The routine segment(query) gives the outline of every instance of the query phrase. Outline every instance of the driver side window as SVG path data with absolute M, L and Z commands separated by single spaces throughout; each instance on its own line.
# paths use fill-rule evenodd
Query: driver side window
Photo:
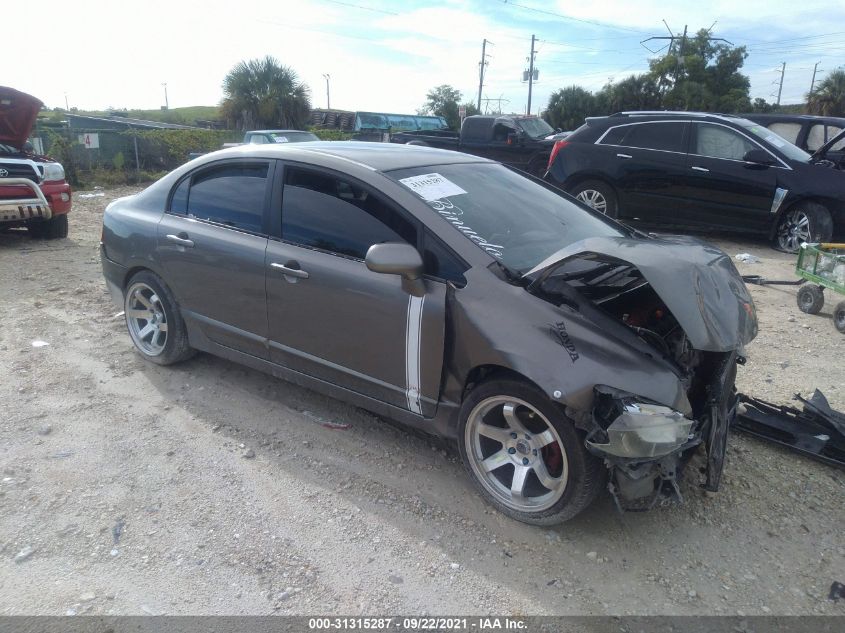
M 381 200 L 359 185 L 322 172 L 296 168 L 287 168 L 283 193 L 282 210 L 282 239 L 298 245 L 363 260 L 369 247 L 375 244 L 387 242 L 403 242 L 417 246 L 417 231 L 413 224 Z
M 706 123 L 700 123 L 696 125 L 697 130 L 694 154 L 701 156 L 741 161 L 747 152 L 753 149 L 759 149 L 759 147 L 743 136 L 730 128 Z

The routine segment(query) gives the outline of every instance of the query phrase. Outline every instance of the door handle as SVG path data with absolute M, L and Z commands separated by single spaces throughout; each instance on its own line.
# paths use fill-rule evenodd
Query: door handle
M 287 276 L 304 279 L 309 279 L 309 273 L 303 270 L 296 268 L 292 268 L 286 265 L 275 262 L 270 264 L 271 268 L 281 271 L 285 276 Z M 287 262 L 290 264 L 294 262 Z
M 698 166 L 692 166 L 691 169 L 696 171 L 709 173 L 710 170 L 706 168 Z
M 621 153 L 617 153 L 616 156 L 620 158 L 626 159 L 630 159 L 633 157 L 630 155 Z
M 169 234 L 166 235 L 166 239 L 179 245 L 186 247 L 194 247 L 194 242 L 187 238 L 187 234 L 183 232 L 184 237 L 179 236 L 181 235 Z

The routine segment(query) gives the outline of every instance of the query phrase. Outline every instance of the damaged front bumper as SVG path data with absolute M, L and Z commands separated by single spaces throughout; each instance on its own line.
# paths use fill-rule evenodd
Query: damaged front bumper
M 672 409 L 605 386 L 596 386 L 593 413 L 594 430 L 587 435 L 586 446 L 594 454 L 603 458 L 610 471 L 609 489 L 619 510 L 638 511 L 651 509 L 662 499 L 682 500 L 679 483 L 684 467 L 696 448 L 703 443 L 706 449 L 707 459 L 703 488 L 710 491 L 718 491 L 725 458 L 728 430 L 736 414 L 738 398 L 734 386 L 737 363 L 745 360 L 733 352 L 724 355 L 715 365 L 715 370 L 702 391 L 703 397 L 691 418 Z

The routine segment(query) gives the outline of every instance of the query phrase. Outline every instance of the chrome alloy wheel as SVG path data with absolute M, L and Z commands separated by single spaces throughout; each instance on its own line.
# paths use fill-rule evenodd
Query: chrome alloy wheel
M 124 306 L 125 317 L 130 335 L 137 347 L 145 354 L 149 356 L 158 356 L 163 352 L 167 341 L 168 331 L 167 317 L 161 300 L 154 289 L 141 281 L 131 285 L 126 292 Z
M 567 484 L 569 471 L 566 453 L 559 435 L 546 417 L 526 401 L 507 396 L 494 396 L 481 401 L 469 414 L 465 428 L 465 447 L 470 467 L 485 489 L 507 507 L 520 512 L 538 512 L 553 506 L 562 496 Z
M 804 211 L 798 210 L 794 210 L 788 212 L 779 225 L 777 237 L 780 248 L 789 252 L 797 252 L 802 242 L 811 242 L 810 224 L 810 220 L 808 216 Z
M 601 192 L 591 189 L 586 189 L 575 195 L 576 199 L 583 202 L 597 211 L 603 214 L 607 214 L 607 201 Z

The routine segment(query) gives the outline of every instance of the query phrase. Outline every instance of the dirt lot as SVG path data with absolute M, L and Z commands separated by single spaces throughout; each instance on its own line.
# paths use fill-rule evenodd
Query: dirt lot
M 140 360 L 102 283 L 97 249 L 102 211 L 110 199 L 136 191 L 127 187 L 90 198 L 76 197 L 69 239 L 55 242 L 32 241 L 23 232 L 0 234 L 0 289 L 4 319 L 0 340 L 0 614 L 478 613 L 517 614 L 845 614 L 845 604 L 826 600 L 832 580 L 845 581 L 845 473 L 743 436 L 731 437 L 722 492 L 708 496 L 691 483 L 684 484 L 686 504 L 620 517 L 606 495 L 574 521 L 551 530 L 516 524 L 486 506 L 474 492 L 453 451 L 396 428 L 361 410 L 205 354 L 170 369 Z M 835 408 L 845 410 L 845 338 L 833 329 L 828 305 L 821 316 L 807 316 L 796 309 L 794 288 L 752 287 L 760 318 L 760 332 L 738 377 L 741 391 L 786 404 L 794 393 L 823 389 Z M 738 268 L 771 278 L 792 278 L 793 257 L 773 252 L 762 242 L 716 239 L 730 255 L 749 251 L 763 261 Z

